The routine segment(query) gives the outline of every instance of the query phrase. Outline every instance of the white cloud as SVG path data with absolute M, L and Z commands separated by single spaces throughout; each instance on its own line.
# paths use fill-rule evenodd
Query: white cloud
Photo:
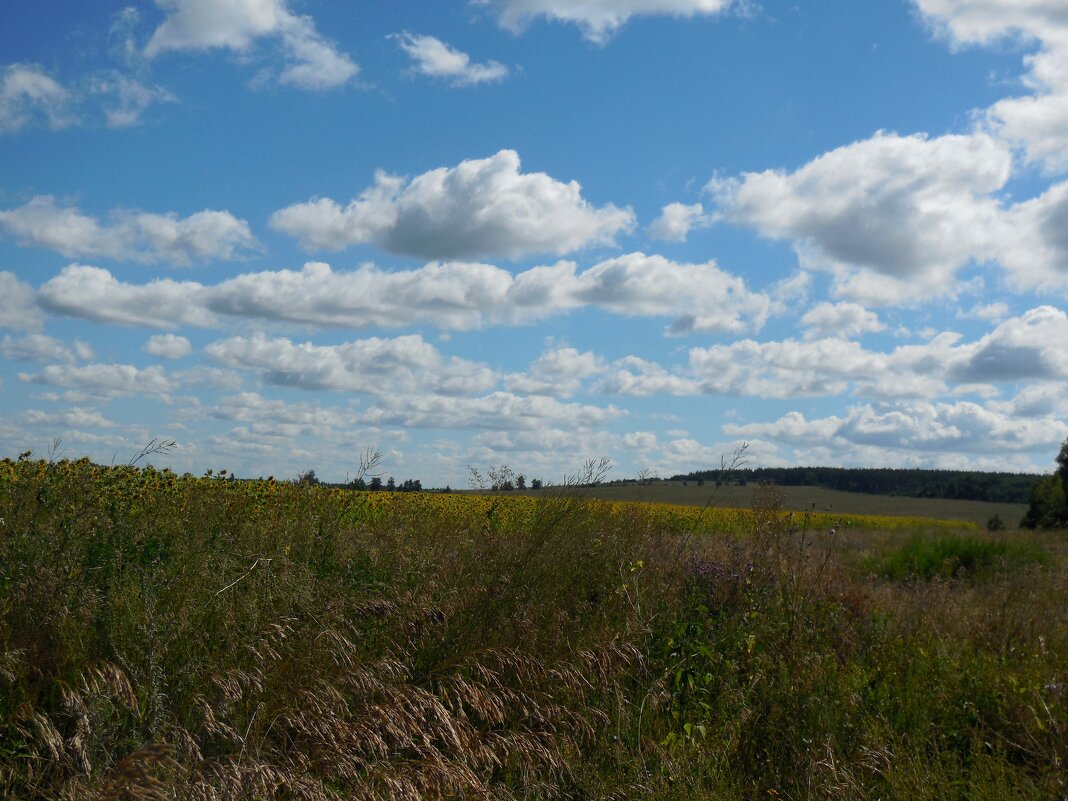
M 432 36 L 413 34 L 404 32 L 395 36 L 400 46 L 413 61 L 412 72 L 426 76 L 445 79 L 454 86 L 465 86 L 502 80 L 509 75 L 508 67 L 498 62 L 472 63 L 469 55 Z
M 73 346 L 46 334 L 36 333 L 17 338 L 6 336 L 0 341 L 0 353 L 4 358 L 22 361 L 55 362 L 73 363 L 79 359 L 84 360 L 92 357 L 92 350 L 86 343 L 76 340 Z
M 401 396 L 385 404 L 375 405 L 359 416 L 363 423 L 420 428 L 510 430 L 542 431 L 547 427 L 559 427 L 584 430 L 598 427 L 625 416 L 625 412 L 613 406 L 603 407 L 588 404 L 564 403 L 554 398 L 543 396 L 521 396 L 508 392 L 497 391 L 482 397 Z
M 351 272 L 335 272 L 325 263 L 309 263 L 300 271 L 283 271 L 245 274 L 206 290 L 208 307 L 214 312 L 228 316 L 291 321 L 319 325 L 363 328 L 375 325 L 394 327 L 424 322 L 441 328 L 465 330 L 479 328 L 490 321 L 509 318 L 507 297 L 514 279 L 508 272 L 488 264 L 449 262 L 429 264 L 416 270 L 389 272 L 368 265 Z
M 985 112 L 985 119 L 992 131 L 1004 139 L 1022 148 L 1028 161 L 1039 163 L 1052 172 L 1068 169 L 1068 8 L 1058 0 L 917 0 L 918 7 L 935 28 L 955 45 L 990 45 L 1006 39 L 1016 39 L 1026 44 L 1039 43 L 1039 51 L 1024 58 L 1028 71 L 1024 81 L 1033 94 L 1001 100 Z
M 742 280 L 718 269 L 714 262 L 694 266 L 638 253 L 602 262 L 580 273 L 573 262 L 532 268 L 515 275 L 492 265 L 458 262 L 432 263 L 414 270 L 390 272 L 368 265 L 351 272 L 336 272 L 324 263 L 309 263 L 300 271 L 287 270 L 244 274 L 215 285 L 159 279 L 143 285 L 120 282 L 106 269 L 71 264 L 39 289 L 39 303 L 51 312 L 100 321 L 154 327 L 185 325 L 213 328 L 229 317 L 351 328 L 400 327 L 428 323 L 443 329 L 470 330 L 494 324 L 521 324 L 589 305 L 622 315 L 672 317 L 671 332 L 679 334 L 695 331 L 736 331 L 760 329 L 767 317 L 771 303 L 765 295 L 749 291 Z
M 20 374 L 20 379 L 24 381 L 74 390 L 86 396 L 105 399 L 127 396 L 167 396 L 177 385 L 160 367 L 152 366 L 142 369 L 132 365 L 91 363 L 84 365 L 48 365 L 36 374 Z
M 502 150 L 490 158 L 464 161 L 455 167 L 431 170 L 411 180 L 378 172 L 374 184 L 343 208 L 333 200 L 320 198 L 289 206 L 272 214 L 270 226 L 298 238 L 305 248 L 335 250 L 361 243 L 373 243 L 390 251 L 434 259 L 498 256 L 513 258 L 539 253 L 563 254 L 594 244 L 613 244 L 616 235 L 633 229 L 634 212 L 611 205 L 595 208 L 582 198 L 578 182 L 561 183 L 544 173 L 520 173 L 520 158 L 514 150 Z
M 958 313 L 959 317 L 971 318 L 989 321 L 1000 321 L 1009 315 L 1010 311 L 1008 304 L 1001 302 L 995 302 L 987 304 L 978 304 L 968 311 Z
M 175 213 L 160 214 L 117 210 L 112 212 L 113 224 L 104 224 L 73 207 L 57 207 L 54 196 L 36 196 L 23 206 L 0 212 L 0 230 L 23 246 L 36 246 L 50 248 L 69 258 L 96 256 L 143 263 L 164 262 L 183 266 L 195 260 L 232 260 L 260 247 L 246 223 L 225 211 L 205 210 L 180 219 Z
M 30 285 L 22 281 L 13 273 L 0 270 L 0 328 L 22 330 L 39 328 L 43 318 L 34 301 L 34 291 Z
M 269 339 L 261 334 L 251 337 L 234 337 L 213 343 L 204 350 L 209 357 L 228 367 L 257 371 L 268 384 L 309 390 L 338 390 L 390 397 L 426 393 L 448 396 L 458 396 L 488 390 L 498 381 L 495 373 L 484 365 L 456 357 L 446 358 L 434 347 L 415 334 L 388 339 L 374 337 L 331 346 L 319 346 L 309 342 L 298 344 L 286 338 Z
M 77 121 L 71 110 L 71 96 L 68 90 L 36 66 L 23 64 L 12 64 L 0 69 L 0 134 L 18 131 L 36 119 L 43 119 L 54 129 L 68 127 Z
M 1061 0 L 915 0 L 917 6 L 939 30 L 958 44 L 989 44 L 1013 35 L 1029 39 L 1043 40 L 1049 38 L 1068 41 L 1068 9 Z
M 115 129 L 136 126 L 142 122 L 142 116 L 148 108 L 159 103 L 169 103 L 178 101 L 175 95 L 163 87 L 146 85 L 130 77 L 117 72 L 111 72 L 94 78 L 90 85 L 89 91 L 103 99 L 103 109 L 107 126 Z
M 745 5 L 732 0 L 471 0 L 476 4 L 490 7 L 497 13 L 500 25 L 517 33 L 532 19 L 539 17 L 576 24 L 580 27 L 585 37 L 594 42 L 603 43 L 633 16 L 648 15 L 666 15 L 678 17 L 689 17 L 720 14 L 733 5 Z
M 622 315 L 675 316 L 669 332 L 679 335 L 696 332 L 717 331 L 738 332 L 761 328 L 770 310 L 770 302 L 766 295 L 750 292 L 742 279 L 719 269 L 713 260 L 704 264 L 677 263 L 660 256 L 633 253 L 601 262 L 590 269 L 573 277 L 571 286 L 565 279 L 559 291 L 570 291 L 572 297 Z
M 1068 290 L 1068 182 L 1062 182 L 1051 187 L 1040 196 L 1012 207 L 1006 214 L 998 253 L 999 259 L 1009 272 L 1011 282 L 1018 288 L 1024 290 Z
M 281 83 L 312 90 L 324 90 L 342 86 L 358 74 L 359 68 L 347 55 L 339 52 L 318 34 L 310 18 L 289 15 L 282 26 L 281 31 L 283 45 L 291 61 L 278 77 Z
M 1068 315 L 1062 310 L 1049 306 L 1034 308 L 1019 317 L 1009 319 L 997 326 L 995 330 L 971 344 L 958 347 L 950 354 L 945 366 L 947 374 L 956 380 L 966 382 L 1012 382 L 1033 379 L 1068 378 L 1068 354 L 1062 344 L 1068 341 Z
M 805 339 L 821 338 L 828 336 L 853 337 L 866 333 L 883 331 L 885 327 L 875 313 L 856 303 L 830 303 L 824 302 L 810 309 L 801 319 L 801 324 L 806 328 Z
M 581 352 L 571 347 L 557 347 L 543 353 L 524 373 L 511 374 L 505 377 L 505 385 L 508 390 L 519 393 L 560 397 L 568 397 L 577 393 L 585 380 L 598 374 L 602 368 L 600 361 L 593 352 Z
M 848 457 L 849 452 L 859 447 L 876 449 L 883 454 L 887 451 L 913 452 L 923 455 L 944 452 L 971 454 L 1008 454 L 1051 450 L 1068 435 L 1068 424 L 1051 418 L 1017 418 L 971 402 L 952 403 L 913 402 L 875 406 L 868 404 L 851 407 L 845 415 L 809 420 L 795 411 L 773 422 L 723 426 L 725 435 L 747 438 L 765 438 L 782 443 L 803 446 L 825 446 L 838 453 L 841 461 L 856 461 Z
M 656 395 L 671 395 L 681 396 L 701 394 L 702 388 L 698 382 L 675 371 L 669 371 L 658 363 L 635 356 L 630 356 L 617 360 L 609 365 L 599 388 L 601 392 L 623 396 L 646 397 Z
M 1001 205 L 989 195 L 1004 186 L 1011 172 L 1011 154 L 989 135 L 947 136 L 931 139 L 922 135 L 904 136 L 882 132 L 869 139 L 828 152 L 792 173 L 773 171 L 744 174 L 740 179 L 714 180 L 708 186 L 727 220 L 754 227 L 765 237 L 793 240 L 805 266 L 829 270 L 836 276 L 836 295 L 870 305 L 902 304 L 954 292 L 953 274 L 970 261 L 990 260 L 1001 225 Z
M 147 58 L 154 58 L 164 51 L 226 48 L 241 52 L 248 51 L 258 39 L 275 36 L 280 42 L 288 61 L 279 76 L 280 82 L 308 89 L 328 89 L 342 85 L 358 74 L 358 66 L 319 34 L 310 18 L 292 14 L 284 0 L 155 0 L 167 15 L 143 50 Z
M 56 413 L 50 413 L 39 410 L 28 410 L 22 414 L 24 424 L 33 426 L 54 428 L 58 426 L 65 426 L 78 429 L 93 428 L 112 428 L 117 427 L 114 423 L 103 416 L 99 411 L 77 407 L 73 407 L 65 411 Z
M 136 285 L 120 282 L 106 269 L 83 265 L 70 265 L 38 289 L 37 300 L 41 307 L 54 313 L 107 323 L 161 328 L 181 325 L 210 326 L 215 324 L 216 318 L 206 307 L 204 286 L 194 282 L 179 282 L 168 279 L 157 279 L 145 285 Z
M 248 423 L 248 432 L 258 437 L 288 439 L 291 443 L 295 438 L 309 436 L 330 437 L 353 427 L 354 413 L 348 408 L 324 407 L 318 404 L 289 402 L 266 398 L 258 393 L 246 392 L 224 398 L 209 410 L 209 414 L 216 419 Z
M 178 359 L 190 354 L 192 350 L 191 342 L 185 337 L 168 334 L 152 336 L 141 349 L 146 353 L 160 358 L 173 359 Z
M 685 242 L 691 230 L 698 228 L 709 227 L 714 221 L 712 216 L 706 213 L 702 204 L 698 203 L 690 205 L 674 202 L 663 207 L 661 214 L 649 227 L 649 234 L 656 239 L 672 242 Z

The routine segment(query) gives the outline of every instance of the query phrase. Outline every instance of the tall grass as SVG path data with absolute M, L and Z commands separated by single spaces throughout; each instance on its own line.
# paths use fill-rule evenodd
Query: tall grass
M 886 578 L 897 580 L 963 577 L 973 579 L 999 569 L 1011 569 L 1030 564 L 1043 564 L 1049 560 L 1049 553 L 1033 541 L 1020 542 L 1004 539 L 984 538 L 951 534 L 939 534 L 932 536 L 913 536 L 901 545 L 871 559 L 869 563 L 874 572 Z
M 1063 796 L 1068 720 L 1068 595 L 1062 562 L 1007 563 L 968 582 L 903 583 L 875 578 L 840 555 L 838 538 L 781 512 L 770 496 L 751 512 L 745 532 L 691 537 L 692 520 L 678 526 L 661 509 L 560 497 L 522 504 L 411 494 L 401 499 L 267 481 L 241 482 L 69 462 L 25 461 L 0 463 L 0 797 L 16 799 L 220 799 L 701 798 L 1054 798 Z

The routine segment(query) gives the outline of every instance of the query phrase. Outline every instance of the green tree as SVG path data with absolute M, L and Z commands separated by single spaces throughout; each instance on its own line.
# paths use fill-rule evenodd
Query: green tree
M 1039 528 L 1046 529 L 1068 527 L 1068 440 L 1065 440 L 1056 459 L 1059 468 L 1056 473 L 1039 481 L 1032 490 L 1028 510 L 1021 522 L 1019 527 L 1032 529 Z

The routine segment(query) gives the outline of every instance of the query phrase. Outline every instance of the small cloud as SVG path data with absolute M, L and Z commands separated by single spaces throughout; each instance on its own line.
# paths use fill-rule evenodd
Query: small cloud
M 170 334 L 164 334 L 151 337 L 141 349 L 146 353 L 160 358 L 173 359 L 181 358 L 192 352 L 191 342 L 186 337 Z
M 412 72 L 434 78 L 446 79 L 452 86 L 466 86 L 503 80 L 510 72 L 506 66 L 498 62 L 473 63 L 469 55 L 432 36 L 418 35 L 405 32 L 392 36 L 413 61 Z
M 12 64 L 0 69 L 0 134 L 16 132 L 36 120 L 43 120 L 53 129 L 69 127 L 78 121 L 72 110 L 72 97 L 70 92 L 36 65 Z
M 663 207 L 660 217 L 649 226 L 649 232 L 652 237 L 659 240 L 671 242 L 685 242 L 691 230 L 698 228 L 707 228 L 713 224 L 714 218 L 706 213 L 701 203 L 690 205 L 674 202 Z

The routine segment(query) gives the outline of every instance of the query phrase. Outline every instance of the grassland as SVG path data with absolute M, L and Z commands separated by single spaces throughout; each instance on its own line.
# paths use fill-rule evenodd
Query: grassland
M 746 512 L 605 501 L 564 493 L 540 498 L 350 492 L 266 481 L 243 482 L 31 459 L 0 462 L 0 797 L 30 801 L 339 799 L 947 799 L 1064 799 L 1068 750 L 1068 536 L 1062 533 L 991 535 L 940 520 L 790 515 L 775 492 L 763 492 Z
M 815 487 L 788 487 L 780 487 L 783 497 L 783 509 L 801 512 L 812 509 L 819 512 L 889 516 L 905 516 L 966 521 L 984 527 L 996 514 L 1011 528 L 1016 526 L 1026 511 L 1026 505 L 960 500 L 915 498 L 846 492 Z M 609 484 L 590 489 L 591 496 L 608 500 L 652 502 L 670 504 L 703 506 L 713 492 L 716 507 L 749 508 L 757 485 L 725 485 L 717 488 L 710 482 L 700 485 L 694 481 L 657 481 L 647 485 L 627 484 Z

